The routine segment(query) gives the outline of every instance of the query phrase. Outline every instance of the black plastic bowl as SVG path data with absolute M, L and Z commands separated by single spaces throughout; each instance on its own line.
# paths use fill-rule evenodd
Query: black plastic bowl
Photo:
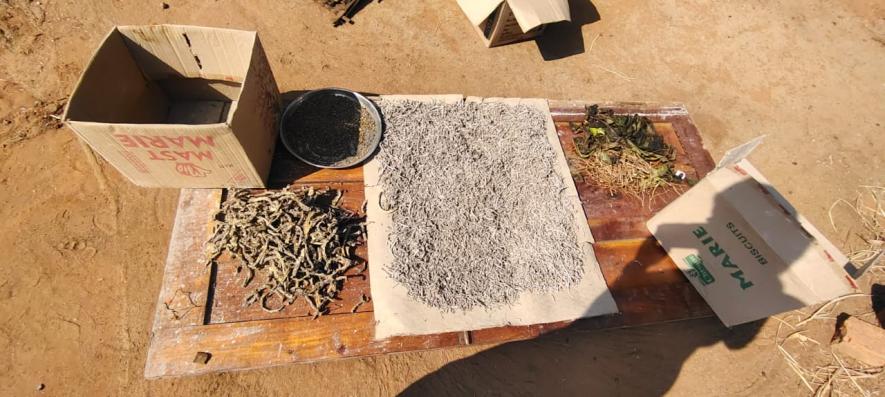
M 382 132 L 382 120 L 379 112 L 372 102 L 359 93 L 337 88 L 327 88 L 307 92 L 288 105 L 281 118 L 280 125 L 280 137 L 287 150 L 297 158 L 313 166 L 324 168 L 345 168 L 354 166 L 364 161 L 373 153 L 380 143 Z M 376 127 L 359 137 L 359 120 L 362 109 L 366 109 Z

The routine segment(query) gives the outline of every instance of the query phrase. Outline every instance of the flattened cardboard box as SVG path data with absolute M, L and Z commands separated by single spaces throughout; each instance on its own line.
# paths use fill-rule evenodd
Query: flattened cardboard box
M 130 180 L 140 186 L 185 188 L 263 187 L 268 173 L 276 139 L 279 104 L 279 92 L 256 32 L 177 25 L 114 27 L 96 51 L 72 94 L 64 119 L 77 135 Z
M 857 288 L 853 281 L 842 268 L 849 260 L 788 203 L 747 160 L 737 159 L 716 169 L 688 191 L 648 221 L 647 226 L 675 262 L 725 325 L 730 326 L 752 321 L 783 312 L 825 301 L 853 292 Z
M 570 12 L 568 0 L 458 0 L 458 4 L 476 29 L 487 48 L 535 38 L 542 34 L 547 24 L 570 20 Z

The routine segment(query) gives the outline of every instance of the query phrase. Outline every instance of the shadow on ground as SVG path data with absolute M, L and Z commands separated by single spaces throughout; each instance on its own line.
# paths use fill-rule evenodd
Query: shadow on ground
M 716 317 L 625 329 L 588 330 L 587 325 L 591 320 L 577 321 L 567 328 L 547 334 L 535 339 L 502 344 L 467 358 L 452 362 L 418 380 L 402 392 L 403 396 L 452 395 L 610 395 L 649 396 L 662 395 L 672 387 L 686 359 L 700 348 L 723 342 L 731 350 L 744 348 L 758 335 L 765 321 L 761 320 L 729 328 L 725 327 Z M 625 258 L 624 270 L 616 280 L 605 280 L 619 307 L 624 325 L 643 324 L 656 317 L 655 311 L 669 310 L 667 305 L 648 304 L 655 296 L 635 282 L 651 277 L 650 270 L 637 258 Z M 660 226 L 659 230 L 668 234 L 685 233 L 722 238 L 728 233 L 722 220 L 734 214 L 728 201 L 723 198 L 733 190 L 743 190 L 740 185 L 749 183 L 758 188 L 756 181 L 746 181 L 728 188 L 716 198 L 711 216 L 703 224 L 669 224 Z M 735 289 L 746 294 L 755 293 L 760 287 L 746 286 L 746 280 L 764 284 L 760 279 L 750 280 L 750 274 L 727 271 L 705 280 L 705 288 Z M 769 299 L 768 311 L 777 312 L 803 306 L 794 298 L 782 292 L 781 299 Z M 793 246 L 783 259 L 787 264 L 799 257 L 809 245 Z M 709 377 L 729 376 L 720 368 L 710 368 Z M 784 291 L 775 277 L 772 290 Z M 700 267 L 714 268 L 719 263 L 704 263 Z M 715 242 L 705 247 L 721 252 Z M 656 245 L 653 239 L 648 239 L 646 244 Z M 739 264 L 744 269 L 752 264 Z
M 452 395 L 599 395 L 658 396 L 668 391 L 680 372 L 683 362 L 698 348 L 723 342 L 731 349 L 740 349 L 754 339 L 765 321 L 759 321 L 727 329 L 714 317 L 638 328 L 592 331 L 569 329 L 543 336 L 537 339 L 504 344 L 447 365 L 414 383 L 403 392 L 403 396 Z M 711 376 L 722 376 L 721 372 L 711 371 Z
M 600 14 L 593 3 L 587 0 L 569 0 L 571 20 L 553 24 L 548 26 L 543 34 L 535 40 L 539 50 L 544 60 L 556 60 L 584 53 L 586 49 L 581 29 L 585 25 L 594 23 L 601 20 Z
M 878 321 L 881 327 L 885 328 L 885 284 L 875 283 L 871 288 L 871 300 L 872 308 L 876 315 Z
M 383 1 L 381 0 L 358 0 L 349 7 L 349 8 L 340 15 L 334 14 L 333 26 L 337 26 L 336 27 L 347 24 L 353 24 L 356 22 L 352 19 L 368 5 L 375 2 L 380 3 Z

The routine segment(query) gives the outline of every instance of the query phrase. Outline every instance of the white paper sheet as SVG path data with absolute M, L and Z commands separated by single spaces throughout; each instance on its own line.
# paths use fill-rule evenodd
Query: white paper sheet
M 491 101 L 534 106 L 548 115 L 547 126 L 548 139 L 558 159 L 558 173 L 567 187 L 566 194 L 572 198 L 572 206 L 578 238 L 584 250 L 584 275 L 580 283 L 574 287 L 554 293 L 540 294 L 525 294 L 513 305 L 492 310 L 480 309 L 456 313 L 446 313 L 409 297 L 406 288 L 389 277 L 385 269 L 392 259 L 387 237 L 390 230 L 390 214 L 380 209 L 379 198 L 382 190 L 379 181 L 380 165 L 376 157 L 364 166 L 365 190 L 367 201 L 368 256 L 371 277 L 370 281 L 376 325 L 375 338 L 380 339 L 400 335 L 413 335 L 472 330 L 509 325 L 527 325 L 562 321 L 614 313 L 618 310 L 603 277 L 591 245 L 593 239 L 553 123 L 546 99 L 485 98 L 470 97 L 465 100 L 480 102 Z M 465 99 L 459 95 L 431 96 L 399 96 L 382 96 L 382 100 L 398 100 L 407 99 L 431 102 L 453 103 Z

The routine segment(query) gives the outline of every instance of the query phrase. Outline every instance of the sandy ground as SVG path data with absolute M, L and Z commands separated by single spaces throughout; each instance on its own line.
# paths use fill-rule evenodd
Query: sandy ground
M 885 132 L 885 3 L 876 0 L 745 2 L 598 0 L 593 8 L 574 1 L 579 20 L 589 23 L 580 28 L 559 28 L 561 35 L 540 43 L 530 42 L 485 50 L 453 0 L 416 1 L 388 0 L 367 6 L 352 25 L 332 29 L 327 15 L 310 1 L 217 1 L 175 0 L 138 2 L 53 0 L 34 2 L 0 0 L 0 257 L 0 395 L 49 394 L 147 395 L 196 394 L 229 395 L 388 395 L 405 391 L 420 394 L 490 394 L 717 395 L 796 395 L 806 390 L 778 354 L 773 339 L 779 322 L 770 320 L 728 330 L 712 319 L 624 330 L 564 334 L 513 344 L 416 353 L 169 380 L 145 381 L 141 375 L 178 191 L 136 188 L 81 146 L 70 130 L 60 127 L 54 118 L 97 44 L 114 24 L 180 23 L 259 30 L 281 91 L 337 86 L 373 93 L 441 94 L 686 102 L 715 159 L 729 147 L 764 133 L 767 142 L 752 156 L 754 163 L 807 216 L 837 242 L 841 236 L 830 228 L 826 210 L 838 198 L 852 198 L 858 185 L 883 184 Z M 832 323 L 823 322 L 814 334 L 825 343 Z M 860 311 L 869 301 L 852 304 Z

